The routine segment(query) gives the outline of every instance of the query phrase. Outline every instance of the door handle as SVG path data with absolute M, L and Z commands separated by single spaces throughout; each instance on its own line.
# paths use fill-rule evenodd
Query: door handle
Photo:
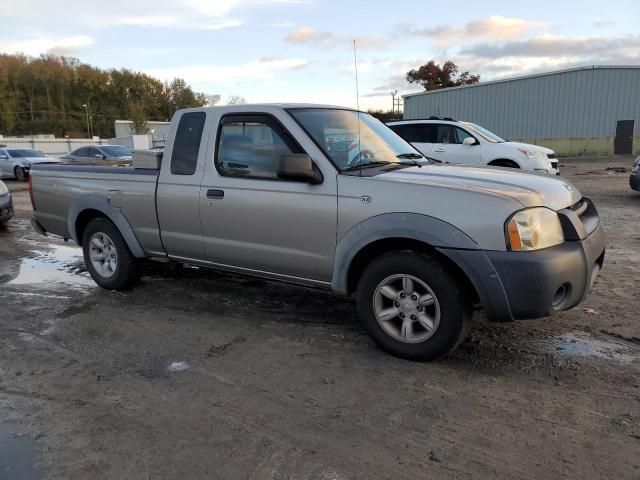
M 443 149 L 435 149 L 434 151 L 438 153 L 443 153 L 446 151 Z
M 208 189 L 207 192 L 207 198 L 212 199 L 223 199 L 224 197 L 224 192 L 223 190 L 213 189 Z

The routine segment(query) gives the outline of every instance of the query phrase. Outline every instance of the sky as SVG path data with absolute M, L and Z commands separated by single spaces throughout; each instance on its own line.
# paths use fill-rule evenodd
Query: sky
M 441 63 L 451 59 L 463 69 L 481 75 L 481 81 L 586 65 L 640 65 L 640 0 L 601 0 L 520 2 L 487 0 L 480 2 L 317 0 L 109 0 L 0 0 L 0 53 L 20 52 L 35 56 L 45 53 L 74 56 L 87 63 L 104 68 L 130 68 L 167 80 L 182 76 L 195 90 L 211 94 L 244 96 L 249 102 L 309 102 L 356 106 L 353 41 L 356 40 L 359 81 L 359 107 L 391 109 L 391 92 L 410 93 L 421 89 L 405 81 L 406 72 L 431 60 Z

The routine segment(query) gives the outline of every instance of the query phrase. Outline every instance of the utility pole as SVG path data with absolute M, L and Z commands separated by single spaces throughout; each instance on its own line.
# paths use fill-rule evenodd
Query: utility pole
M 395 110 L 396 102 L 395 98 L 398 92 L 398 90 L 396 90 L 391 92 L 392 100 L 392 115 L 395 115 Z
M 88 138 L 91 139 L 91 131 L 89 119 L 88 105 L 86 104 L 81 105 L 84 107 L 86 115 L 87 130 L 88 134 Z

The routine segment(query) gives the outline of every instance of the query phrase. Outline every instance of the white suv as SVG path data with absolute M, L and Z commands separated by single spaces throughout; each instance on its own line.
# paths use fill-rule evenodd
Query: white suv
M 474 165 L 472 166 L 485 165 L 518 168 L 551 174 L 559 175 L 558 164 L 554 152 L 546 148 L 529 144 L 505 141 L 493 133 L 473 123 L 453 120 L 449 118 L 438 118 L 432 117 L 427 120 L 412 120 L 388 122 L 388 126 L 404 139 L 409 142 L 425 156 L 444 163 Z

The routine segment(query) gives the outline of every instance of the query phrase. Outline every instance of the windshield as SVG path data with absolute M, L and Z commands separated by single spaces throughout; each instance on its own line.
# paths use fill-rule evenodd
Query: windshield
M 131 156 L 131 152 L 128 148 L 119 146 L 103 146 L 99 148 L 104 152 L 104 154 L 110 157 L 116 157 Z
M 39 158 L 45 156 L 44 153 L 38 150 L 30 149 L 14 149 L 8 151 L 12 158 L 23 158 L 34 157 Z
M 462 122 L 463 125 L 487 141 L 493 143 L 503 143 L 506 141 L 490 131 L 476 124 L 468 122 Z
M 410 163 L 423 158 L 414 148 L 385 125 L 370 115 L 349 110 L 311 108 L 313 109 L 290 109 L 290 113 L 315 141 L 341 172 L 351 168 L 388 164 L 399 164 Z

